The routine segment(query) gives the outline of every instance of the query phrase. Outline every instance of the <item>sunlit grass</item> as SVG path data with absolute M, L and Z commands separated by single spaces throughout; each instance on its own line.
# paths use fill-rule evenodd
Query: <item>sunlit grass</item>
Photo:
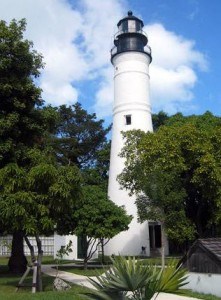
M 84 293 L 82 292 L 87 292 L 87 289 L 81 286 L 73 285 L 70 290 L 61 292 L 53 291 L 53 282 L 54 278 L 43 274 L 43 286 L 44 292 L 33 294 L 31 293 L 31 281 L 32 279 L 30 275 L 24 282 L 26 285 L 30 285 L 29 287 L 24 287 L 20 288 L 18 292 L 16 292 L 16 287 L 22 275 L 9 274 L 7 266 L 0 266 L 0 299 L 5 300 L 10 300 L 8 299 L 17 300 L 27 300 L 34 299 L 49 300 L 72 299 L 79 300 L 83 298 L 79 294 Z
M 193 292 L 189 290 L 184 290 L 184 291 L 183 295 L 186 296 L 194 298 L 202 299 L 207 300 L 220 300 L 220 297 L 218 297 L 211 295 L 207 295 L 199 293 Z
M 7 265 L 9 257 L 0 257 L 0 299 L 5 300 L 30 300 L 34 299 L 49 300 L 70 300 L 79 300 L 83 299 L 80 294 L 87 291 L 87 289 L 81 286 L 73 285 L 69 291 L 59 292 L 53 291 L 53 282 L 54 278 L 43 274 L 43 284 L 44 292 L 40 293 L 32 294 L 31 291 L 31 287 L 27 287 L 19 289 L 19 291 L 15 292 L 17 284 L 21 277 L 22 276 L 11 274 L 9 273 Z M 86 276 L 94 276 L 99 275 L 103 273 L 103 268 L 99 268 L 91 267 L 86 270 L 83 269 L 83 267 L 61 266 L 60 265 L 59 270 L 63 270 L 68 272 Z M 184 290 L 184 295 L 187 296 L 207 300 L 220 300 L 220 298 L 212 295 L 207 295 L 193 292 L 188 290 Z M 144 258 L 146 259 L 141 259 L 144 264 L 155 264 L 160 265 L 161 261 L 161 258 Z M 56 262 L 52 256 L 45 256 L 43 259 L 43 264 L 56 264 Z M 31 285 L 31 275 L 24 283 Z M 72 262 L 76 263 L 75 261 L 70 261 L 66 260 L 61 263 L 68 263 Z M 172 258 L 168 257 L 170 258 L 166 258 L 166 265 Z M 77 263 L 82 264 L 83 263 L 78 261 Z M 177 263 L 179 260 L 177 257 Z M 89 264 L 93 266 L 93 263 Z
M 61 266 L 60 265 L 59 270 L 69 272 L 75 274 L 86 276 L 98 276 L 104 273 L 104 268 L 91 268 L 91 267 L 85 270 L 84 271 L 83 267 L 79 267 L 65 266 Z

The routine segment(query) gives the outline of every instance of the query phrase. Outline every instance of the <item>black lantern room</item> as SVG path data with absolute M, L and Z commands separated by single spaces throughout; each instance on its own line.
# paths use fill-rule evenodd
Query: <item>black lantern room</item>
M 150 61 L 152 59 L 151 54 L 151 50 L 149 46 L 147 45 L 148 41 L 148 39 L 145 33 L 142 29 L 144 25 L 142 20 L 134 16 L 133 15 L 132 11 L 128 11 L 128 16 L 120 20 L 117 25 L 118 27 L 118 31 L 115 36 L 114 39 L 114 46 L 111 51 L 111 60 L 112 60 L 114 56 L 120 53 L 125 52 L 131 51 L 142 52 L 146 54 L 150 57 Z

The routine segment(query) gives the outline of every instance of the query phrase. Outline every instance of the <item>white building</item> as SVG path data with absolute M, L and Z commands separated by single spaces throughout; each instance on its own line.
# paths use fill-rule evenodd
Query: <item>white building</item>
M 127 16 L 118 22 L 118 31 L 115 36 L 114 41 L 114 46 L 111 52 L 111 59 L 114 69 L 114 91 L 113 122 L 111 152 L 109 178 L 108 195 L 113 202 L 120 206 L 124 205 L 128 214 L 133 215 L 133 221 L 131 222 L 129 230 L 119 234 L 110 241 L 105 248 L 105 255 L 117 254 L 126 255 L 139 255 L 142 253 L 149 256 L 154 250 L 161 247 L 161 226 L 156 222 L 146 222 L 142 224 L 137 222 L 137 209 L 135 203 L 135 197 L 128 196 L 128 191 L 120 189 L 120 186 L 117 180 L 117 176 L 121 173 L 124 167 L 124 160 L 118 156 L 124 144 L 121 132 L 135 129 L 139 129 L 146 132 L 153 130 L 152 126 L 149 83 L 150 79 L 149 72 L 149 66 L 152 60 L 151 51 L 146 34 L 142 31 L 143 25 L 143 21 L 134 16 L 130 10 Z

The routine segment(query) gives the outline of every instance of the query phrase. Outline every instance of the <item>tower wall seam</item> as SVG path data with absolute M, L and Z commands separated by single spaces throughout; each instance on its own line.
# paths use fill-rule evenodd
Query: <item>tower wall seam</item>
M 125 73 L 138 73 L 143 74 L 149 78 L 150 80 L 150 78 L 149 74 L 143 71 L 131 70 L 129 71 L 122 71 L 114 75 L 114 79 L 119 76 Z

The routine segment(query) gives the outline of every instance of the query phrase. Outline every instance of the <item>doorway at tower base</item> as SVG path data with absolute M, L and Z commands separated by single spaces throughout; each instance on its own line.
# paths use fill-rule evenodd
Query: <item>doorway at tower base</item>
M 162 231 L 161 224 L 158 222 L 147 221 L 141 224 L 137 222 L 134 218 L 130 225 L 128 231 L 124 231 L 117 235 L 112 239 L 111 239 L 105 247 L 105 255 L 109 256 L 113 255 L 132 256 L 148 256 L 146 257 L 155 256 L 161 256 L 162 246 L 164 246 L 164 251 L 165 255 L 169 255 L 169 250 L 167 238 L 163 236 Z

